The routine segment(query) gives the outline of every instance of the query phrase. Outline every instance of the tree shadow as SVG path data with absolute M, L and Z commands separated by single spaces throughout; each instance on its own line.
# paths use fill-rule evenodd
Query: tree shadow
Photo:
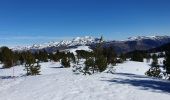
M 11 79 L 18 78 L 18 76 L 0 76 L 0 79 Z
M 156 92 L 161 92 L 170 93 L 170 81 L 158 79 L 152 78 L 150 78 L 143 76 L 133 74 L 125 73 L 115 73 L 122 76 L 126 76 L 131 78 L 116 78 L 108 80 L 103 80 L 101 81 L 106 81 L 114 83 L 122 84 L 126 84 L 134 86 L 140 88 L 142 90 L 146 90 Z
M 136 75 L 136 74 L 131 74 L 131 73 L 115 73 L 116 75 L 126 76 L 126 77 L 130 77 L 130 78 L 149 78 L 148 76 L 143 76 L 143 75 Z M 150 78 L 151 78 L 151 77 Z
M 65 67 L 61 66 L 59 67 L 48 67 L 51 68 L 58 69 L 63 68 Z

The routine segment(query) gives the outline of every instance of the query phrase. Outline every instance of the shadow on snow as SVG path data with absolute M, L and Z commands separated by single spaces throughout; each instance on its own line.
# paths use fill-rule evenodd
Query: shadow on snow
M 126 78 L 116 78 L 108 80 L 103 80 L 101 81 L 106 81 L 114 83 L 122 84 L 126 84 L 131 85 L 137 87 L 138 87 L 142 90 L 147 90 L 155 92 L 163 92 L 170 93 L 170 82 L 166 80 L 163 80 L 154 78 L 150 78 L 146 76 L 132 74 L 126 73 L 116 73 L 114 74 L 127 77 L 129 78 L 124 79 Z

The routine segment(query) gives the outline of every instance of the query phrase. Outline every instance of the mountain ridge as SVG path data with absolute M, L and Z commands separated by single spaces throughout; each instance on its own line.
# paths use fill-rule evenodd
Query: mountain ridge
M 103 46 L 105 47 L 109 47 L 110 46 L 114 47 L 116 52 L 119 53 L 123 53 L 130 52 L 134 50 L 146 50 L 158 47 L 167 43 L 170 43 L 170 36 L 163 35 L 165 36 L 145 36 L 129 37 L 128 39 L 124 40 L 107 40 L 103 42 Z M 55 42 L 55 41 L 42 44 L 34 44 L 31 46 L 18 47 L 12 48 L 12 50 L 17 51 L 24 51 L 29 50 L 33 51 L 40 50 L 44 49 L 49 52 L 53 52 L 57 50 L 61 50 L 75 47 L 76 46 L 80 46 L 84 45 L 92 47 L 94 47 L 98 42 L 99 44 L 100 38 L 95 38 L 90 36 L 86 36 L 84 37 L 78 37 L 74 38 L 71 40 L 64 40 L 57 42 Z

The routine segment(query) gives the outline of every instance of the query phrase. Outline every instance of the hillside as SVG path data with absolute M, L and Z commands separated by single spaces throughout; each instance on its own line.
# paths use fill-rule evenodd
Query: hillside
M 42 75 L 36 76 L 30 76 L 26 77 L 22 75 L 25 73 L 22 66 L 18 66 L 14 67 L 15 73 L 16 78 L 9 77 L 12 73 L 13 69 L 0 69 L 0 94 L 1 100 L 114 100 L 169 100 L 170 96 L 170 82 L 165 80 L 150 78 L 144 75 L 144 74 L 149 67 L 147 63 L 143 62 L 138 62 L 128 61 L 120 65 L 116 66 L 116 73 L 114 74 L 104 73 L 84 76 L 85 75 L 77 75 L 73 73 L 71 68 L 60 68 L 61 64 L 52 62 L 45 63 L 41 63 L 42 67 L 41 72 Z
M 170 49 L 170 43 L 166 43 L 168 44 L 165 44 L 161 46 L 148 50 L 148 52 L 160 52 L 169 51 Z

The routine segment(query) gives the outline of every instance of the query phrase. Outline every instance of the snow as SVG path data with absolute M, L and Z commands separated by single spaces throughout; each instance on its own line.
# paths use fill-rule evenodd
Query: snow
M 75 56 L 76 54 L 76 50 L 83 50 L 91 52 L 93 50 L 89 48 L 91 47 L 87 46 L 79 46 L 75 48 L 66 49 L 65 51 L 67 51 L 73 53 Z
M 128 63 L 127 61 L 125 65 L 124 63 L 122 64 L 117 65 L 119 66 L 115 66 L 117 74 L 118 73 L 123 73 L 121 72 L 125 73 L 128 73 L 140 75 L 144 75 L 146 71 L 151 67 L 147 65 L 149 64 L 141 62 L 128 61 Z
M 115 74 L 111 74 L 103 72 L 104 73 L 96 73 L 98 74 L 83 76 L 85 75 L 77 75 L 72 72 L 72 68 L 61 68 L 61 65 L 57 62 L 51 62 L 41 63 L 41 75 L 37 76 L 23 76 L 24 72 L 23 70 L 23 66 L 15 66 L 15 74 L 16 78 L 6 77 L 11 75 L 13 68 L 7 69 L 0 69 L 0 100 L 169 100 L 170 96 L 170 83 L 169 81 L 153 78 L 148 77 L 144 75 L 145 71 L 148 70 L 149 66 L 146 62 L 138 62 L 128 61 L 124 63 L 115 66 L 116 72 Z
M 55 41 L 41 44 L 35 44 L 31 46 L 20 46 L 12 47 L 11 49 L 15 51 L 29 50 L 34 49 L 38 49 L 36 50 L 43 49 L 49 47 L 58 47 L 62 46 L 60 47 L 65 46 L 69 46 L 67 47 L 72 46 L 83 45 L 81 46 L 93 43 L 98 43 L 99 41 L 99 39 L 91 37 L 92 36 L 86 36 L 84 37 L 77 37 L 71 40 L 64 40 L 57 42 L 53 42 Z
M 147 39 L 158 40 L 166 38 L 170 38 L 170 36 L 165 36 L 167 35 L 163 36 L 138 36 L 134 37 L 136 36 L 132 37 L 129 37 L 128 39 L 129 41 L 140 40 Z

